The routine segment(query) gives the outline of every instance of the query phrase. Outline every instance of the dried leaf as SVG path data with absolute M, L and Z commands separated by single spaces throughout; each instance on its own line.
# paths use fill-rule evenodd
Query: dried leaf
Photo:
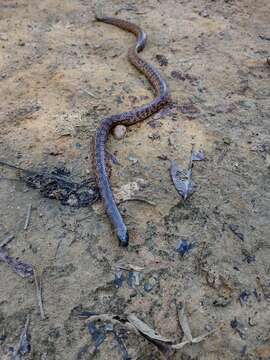
M 4 261 L 5 262 L 20 276 L 26 278 L 24 277 L 29 277 L 34 275 L 34 273 L 32 265 L 19 261 L 16 260 L 8 255 L 8 253 L 2 248 L 0 248 L 0 260 Z
M 214 330 L 194 338 L 192 336 L 187 317 L 185 313 L 185 306 L 182 302 L 181 307 L 179 314 L 179 321 L 182 329 L 184 333 L 184 337 L 182 342 L 178 344 L 172 345 L 171 347 L 176 350 L 182 349 L 185 345 L 198 343 L 202 341 L 207 337 L 215 332 L 217 330 Z
M 244 237 L 243 232 L 242 234 L 239 230 L 239 225 L 234 224 L 230 224 L 229 227 L 232 232 L 242 241 L 244 241 Z
M 186 339 L 190 342 L 192 341 L 192 336 L 191 331 L 189 326 L 187 317 L 185 313 L 185 305 L 183 304 L 181 304 L 181 308 L 179 314 L 179 321 L 183 331 Z
M 29 331 L 30 317 L 28 316 L 23 329 L 20 337 L 20 341 L 18 347 L 18 349 L 13 352 L 12 356 L 12 360 L 19 360 L 23 359 L 23 356 L 31 352 L 31 336 Z
M 172 161 L 171 164 L 171 169 L 170 169 L 172 180 L 176 189 L 178 192 L 183 198 L 185 200 L 196 191 L 196 187 L 191 178 L 192 176 L 192 172 L 191 168 L 187 171 L 183 169 L 174 161 Z
M 122 270 L 118 269 L 117 269 L 115 273 L 114 282 L 114 283 L 116 287 L 117 288 L 123 287 L 122 286 L 125 279 L 124 275 Z
M 88 327 L 89 334 L 90 334 L 95 344 L 94 352 L 96 352 L 100 346 L 104 341 L 106 338 L 106 336 L 104 332 L 99 330 L 94 324 L 93 322 L 89 321 L 87 325 Z
M 194 151 L 194 149 L 192 149 L 192 153 L 191 157 L 192 161 L 200 161 L 205 160 L 205 153 L 203 149 L 201 149 L 197 152 Z
M 157 341 L 168 343 L 172 343 L 174 341 L 171 339 L 169 339 L 162 336 L 155 332 L 155 330 L 150 327 L 142 321 L 135 316 L 134 314 L 131 314 L 127 316 L 128 321 L 141 333 L 147 337 L 152 340 Z
M 176 248 L 176 250 L 182 257 L 188 253 L 189 253 L 192 248 L 193 248 L 194 245 L 195 244 L 190 242 L 186 239 L 181 239 Z
M 133 270 L 138 272 L 142 272 L 144 269 L 145 268 L 137 265 L 132 264 L 128 263 L 130 264 L 121 264 L 117 265 L 118 270 L 119 269 L 128 270 L 126 271 Z
M 123 340 L 121 336 L 115 331 L 113 331 L 114 336 L 117 343 L 117 346 L 122 356 L 122 360 L 131 360 L 131 358 L 128 353 L 127 349 Z
M 211 335 L 216 332 L 215 328 L 214 330 L 208 332 L 204 334 L 192 339 L 192 343 L 198 343 L 202 341 L 207 337 Z

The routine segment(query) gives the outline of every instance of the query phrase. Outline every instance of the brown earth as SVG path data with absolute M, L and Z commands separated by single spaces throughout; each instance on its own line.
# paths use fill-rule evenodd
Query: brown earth
M 0 359 L 10 359 L 9 346 L 17 345 L 26 318 L 30 313 L 31 351 L 24 359 L 123 359 L 110 334 L 94 356 L 89 353 L 94 344 L 88 332 L 86 321 L 79 318 L 78 313 L 83 310 L 113 314 L 133 313 L 164 336 L 180 341 L 183 335 L 179 328 L 175 303 L 185 302 L 191 330 L 194 337 L 216 328 L 214 334 L 198 344 L 188 345 L 174 354 L 171 359 L 270 359 L 270 303 L 269 180 L 270 156 L 269 124 L 270 106 L 270 68 L 266 61 L 270 54 L 270 6 L 268 0 L 251 1 L 154 0 L 116 1 L 100 4 L 105 13 L 138 23 L 148 34 L 149 40 L 143 56 L 163 73 L 169 84 L 174 104 L 170 109 L 128 129 L 126 137 L 120 141 L 110 138 L 107 150 L 118 158 L 120 165 L 111 164 L 112 171 L 111 180 L 115 192 L 123 192 L 123 186 L 130 183 L 141 184 L 136 196 L 151 202 L 126 201 L 119 205 L 130 231 L 130 245 L 127 250 L 119 247 L 101 202 L 86 208 L 77 208 L 61 205 L 59 201 L 42 197 L 39 191 L 28 187 L 12 169 L 1 166 L 0 189 L 1 240 L 12 233 L 16 236 L 7 246 L 10 255 L 33 265 L 42 276 L 44 306 L 47 318 L 41 321 L 37 304 L 34 280 L 20 278 L 6 263 L 0 263 Z M 153 96 L 149 83 L 126 61 L 127 48 L 136 41 L 131 35 L 111 26 L 94 21 L 95 2 L 83 0 L 66 1 L 0 0 L 0 7 L 0 141 L 1 159 L 23 168 L 39 170 L 65 166 L 76 180 L 93 176 L 91 165 L 91 143 L 96 127 L 103 117 L 130 109 L 148 102 Z M 189 161 L 191 144 L 206 151 L 206 161 L 196 162 L 192 173 L 198 190 L 184 203 L 172 184 L 169 171 L 171 159 L 186 167 Z M 131 333 L 124 340 L 131 359 L 163 359 L 156 347 L 142 337 Z M 118 290 L 113 282 L 118 262 L 144 267 L 138 284 L 131 286 L 126 280 Z M 183 237 L 194 243 L 194 247 L 183 257 L 176 252 L 176 246 Z M 29 226 L 24 230 L 25 217 L 30 203 L 32 208 Z

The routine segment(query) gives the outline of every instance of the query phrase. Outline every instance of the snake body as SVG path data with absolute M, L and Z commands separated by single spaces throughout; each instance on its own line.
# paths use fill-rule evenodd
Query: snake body
M 130 32 L 137 36 L 137 41 L 135 45 L 128 50 L 128 59 L 137 69 L 145 75 L 155 90 L 155 98 L 148 104 L 130 111 L 108 117 L 102 120 L 96 132 L 94 145 L 95 149 L 94 157 L 97 181 L 101 197 L 104 203 L 107 214 L 116 230 L 120 245 L 127 246 L 129 238 L 127 229 L 125 224 L 116 204 L 110 184 L 106 169 L 105 154 L 105 149 L 110 130 L 115 126 L 119 124 L 129 126 L 145 119 L 163 107 L 169 100 L 169 93 L 167 85 L 165 81 L 154 67 L 138 56 L 138 54 L 145 47 L 146 41 L 146 34 L 139 26 L 124 20 L 108 17 L 96 17 L 97 20 L 113 25 Z

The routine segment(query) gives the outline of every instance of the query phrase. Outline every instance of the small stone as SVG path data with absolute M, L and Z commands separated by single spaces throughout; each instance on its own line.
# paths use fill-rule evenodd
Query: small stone
M 129 155 L 128 158 L 128 160 L 132 162 L 134 164 L 138 163 L 139 162 L 138 158 L 135 157 L 131 155 Z
M 200 16 L 205 17 L 209 17 L 209 14 L 207 10 L 206 9 L 202 11 L 199 13 Z
M 122 125 L 119 125 L 115 126 L 112 132 L 115 139 L 119 140 L 124 138 L 127 130 L 126 127 L 127 126 Z
M 221 140 L 223 140 L 224 144 L 229 145 L 233 142 L 232 141 L 229 137 L 225 137 Z

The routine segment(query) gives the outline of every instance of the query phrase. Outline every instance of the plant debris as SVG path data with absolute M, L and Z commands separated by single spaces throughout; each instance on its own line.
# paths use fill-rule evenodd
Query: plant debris
M 20 171 L 22 180 L 31 188 L 38 189 L 43 197 L 53 199 L 60 201 L 62 205 L 66 205 L 77 208 L 89 206 L 99 199 L 99 192 L 94 180 L 85 180 L 80 183 L 75 182 L 70 179 L 70 172 L 64 168 L 55 168 L 51 173 L 46 170 L 39 172 L 27 169 L 23 169 L 14 165 L 8 163 L 4 161 L 0 160 L 0 164 Z
M 232 330 L 233 328 L 235 332 L 239 334 L 239 335 L 243 340 L 245 337 L 245 335 L 241 329 L 240 329 L 242 326 L 239 321 L 238 321 L 235 316 L 235 318 L 233 320 L 232 319 L 230 323 Z
M 243 290 L 240 295 L 239 297 L 241 304 L 241 305 L 245 305 L 248 301 L 250 295 L 248 291 L 247 290 Z
M 115 330 L 112 331 L 112 332 L 115 338 L 117 345 L 117 346 L 119 350 L 122 355 L 122 360 L 131 360 L 131 358 L 128 353 L 125 343 L 124 343 L 122 334 L 121 334 Z
M 3 261 L 7 263 L 13 270 L 15 272 L 20 276 L 24 278 L 33 276 L 34 274 L 33 268 L 32 265 L 31 265 L 15 259 L 8 255 L 7 251 L 2 248 L 0 248 L 0 261 Z
M 140 285 L 140 282 L 141 276 L 140 272 L 136 271 L 129 271 L 128 276 L 128 284 L 130 288 L 135 288 L 135 287 Z
M 96 327 L 93 322 L 89 321 L 87 325 L 88 327 L 89 334 L 90 334 L 94 342 L 94 349 L 92 350 L 92 354 L 96 353 L 103 342 L 105 341 L 106 337 L 104 329 L 101 330 Z
M 30 353 L 31 351 L 31 335 L 29 331 L 30 317 L 28 316 L 21 334 L 19 344 L 17 350 L 14 350 L 12 354 L 12 360 L 22 360 L 24 356 L 25 355 Z
M 0 250 L 3 246 L 4 247 L 10 242 L 14 239 L 15 235 L 13 234 L 8 235 L 6 238 L 4 238 L 0 244 Z
M 180 349 L 187 344 L 193 344 L 201 342 L 207 337 L 214 333 L 217 330 L 213 330 L 194 338 L 191 333 L 186 315 L 185 314 L 185 307 L 182 303 L 179 315 L 179 321 L 184 333 L 184 337 L 182 343 L 175 343 L 175 339 L 164 337 L 156 332 L 155 330 L 138 318 L 135 314 L 128 314 L 123 317 L 116 315 L 103 314 L 97 315 L 91 315 L 87 316 L 92 318 L 88 323 L 88 329 L 95 343 L 94 351 L 95 353 L 101 344 L 102 344 L 106 337 L 106 332 L 115 332 L 114 324 L 126 329 L 126 330 L 142 336 L 155 345 L 158 349 L 166 358 L 174 353 L 174 351 Z M 126 348 L 119 344 L 123 358 L 125 360 L 129 359 Z M 103 323 L 98 329 L 94 324 L 95 321 L 110 323 L 105 325 Z
M 87 318 L 91 317 L 91 321 L 87 323 L 88 330 L 94 342 L 94 347 L 92 350 L 92 354 L 96 353 L 101 345 L 106 339 L 107 333 L 112 333 L 116 341 L 118 349 L 122 355 L 122 360 L 130 360 L 129 355 L 123 340 L 123 334 L 119 331 L 116 330 L 114 325 L 122 325 L 122 328 L 125 322 L 119 316 L 113 315 L 112 316 L 107 314 L 97 315 L 92 312 L 84 312 L 86 316 L 82 317 L 80 313 L 80 318 Z M 102 321 L 102 325 L 98 328 L 97 328 L 94 323 L 96 321 Z
M 205 160 L 205 154 L 203 149 L 201 149 L 197 152 L 195 152 L 194 148 L 194 144 L 192 144 L 191 154 L 188 169 L 186 170 L 176 163 L 176 161 L 171 161 L 171 166 L 170 171 L 172 180 L 176 189 L 181 196 L 185 200 L 190 196 L 198 189 L 192 180 L 192 173 L 193 161 L 200 161 Z
M 123 287 L 122 286 L 125 279 L 125 277 L 122 270 L 121 269 L 117 269 L 115 273 L 114 282 L 114 283 L 116 287 L 117 288 Z
M 131 314 L 127 316 L 127 320 L 142 334 L 151 340 L 154 340 L 163 342 L 171 344 L 173 340 L 162 336 L 149 326 L 139 319 L 138 319 L 136 315 L 132 314 Z
M 242 234 L 239 230 L 239 225 L 234 224 L 230 224 L 229 227 L 230 230 L 242 241 L 244 241 L 244 237 L 243 232 Z
M 216 330 L 213 330 L 194 338 L 192 335 L 189 325 L 187 317 L 185 313 L 185 304 L 180 302 L 179 307 L 180 309 L 178 314 L 179 318 L 179 322 L 183 331 L 184 335 L 184 336 L 181 343 L 172 346 L 173 349 L 180 349 L 184 347 L 185 345 L 190 344 L 195 344 L 205 340 L 205 338 L 213 334 Z
M 24 226 L 24 230 L 28 230 L 27 229 L 29 225 L 31 214 L 32 206 L 33 205 L 29 204 L 27 212 L 27 214 Z
M 194 243 L 189 242 L 187 239 L 181 239 L 178 244 L 176 248 L 176 251 L 183 257 L 190 252 L 193 247 L 194 247 Z
M 40 315 L 42 320 L 46 319 L 46 317 L 44 311 L 43 305 L 42 290 L 41 278 L 39 278 L 35 270 L 34 271 L 34 277 L 36 288 L 36 292 L 38 304 L 40 311 Z
M 182 197 L 185 200 L 190 196 L 196 191 L 196 187 L 194 183 L 191 178 L 192 176 L 192 169 L 186 170 L 181 168 L 176 162 L 177 161 L 172 161 L 171 164 L 171 177 L 175 187 L 178 192 Z
M 200 161 L 205 160 L 205 153 L 203 149 L 201 149 L 197 152 L 194 151 L 194 149 L 192 149 L 192 155 L 191 157 L 192 161 Z

